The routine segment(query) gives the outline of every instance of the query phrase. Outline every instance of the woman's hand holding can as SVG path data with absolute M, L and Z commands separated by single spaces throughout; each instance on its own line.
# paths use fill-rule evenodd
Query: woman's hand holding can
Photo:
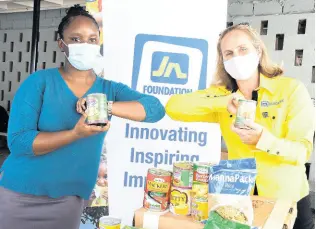
M 108 131 L 110 127 L 110 122 L 108 121 L 105 126 L 88 125 L 86 122 L 87 115 L 84 112 L 82 116 L 79 120 L 72 131 L 73 131 L 74 135 L 79 138 L 87 137 L 93 135 L 104 132 Z
M 233 115 L 236 115 L 239 104 L 239 99 L 243 99 L 245 98 L 241 95 L 237 93 L 233 93 L 231 96 L 230 100 L 228 101 L 227 108 L 228 112 Z

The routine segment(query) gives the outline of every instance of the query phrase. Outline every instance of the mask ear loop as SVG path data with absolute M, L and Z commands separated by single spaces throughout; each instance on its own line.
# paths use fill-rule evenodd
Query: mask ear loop
M 63 41 L 64 40 L 60 38 L 60 39 L 64 45 L 68 48 L 68 53 L 70 51 L 69 48 L 69 46 Z M 65 51 L 63 49 L 62 52 L 69 62 L 69 58 L 67 56 Z M 69 53 L 68 54 L 69 56 Z

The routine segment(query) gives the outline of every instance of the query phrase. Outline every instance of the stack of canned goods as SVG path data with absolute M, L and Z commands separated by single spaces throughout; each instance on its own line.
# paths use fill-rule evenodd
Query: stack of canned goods
M 212 168 L 212 164 L 208 163 L 198 163 L 193 165 L 193 177 L 192 198 L 192 211 L 191 213 L 194 220 L 202 222 L 207 220 L 208 218 L 208 186 L 210 170 Z
M 178 215 L 187 216 L 192 215 L 193 219 L 200 222 L 206 221 L 208 218 L 208 190 L 209 174 L 212 167 L 212 163 L 201 163 L 181 162 L 176 162 L 173 166 L 173 173 L 165 170 L 154 168 L 148 170 L 143 205 L 145 208 L 151 211 L 164 211 L 168 210 L 170 204 L 170 210 L 173 214 Z
M 171 199 L 170 210 L 173 214 L 180 215 L 190 215 L 191 213 L 191 195 L 193 180 L 193 164 L 190 162 L 178 162 L 173 164 L 173 176 L 171 192 Z

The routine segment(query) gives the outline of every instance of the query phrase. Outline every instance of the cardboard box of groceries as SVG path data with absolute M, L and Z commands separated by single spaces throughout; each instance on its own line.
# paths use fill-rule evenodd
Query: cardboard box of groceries
M 264 229 L 273 229 L 271 228 L 280 229 L 286 228 L 288 229 L 292 229 L 297 216 L 297 210 L 296 203 L 291 201 L 281 200 L 274 200 L 256 196 L 252 196 L 252 199 L 254 211 L 254 221 L 253 226 Z
M 296 203 L 288 201 L 280 200 L 274 200 L 256 196 L 252 196 L 252 199 L 254 211 L 254 222 L 253 224 L 254 228 L 265 229 L 282 229 L 284 228 L 291 229 L 293 228 L 297 213 L 296 207 Z M 190 216 L 176 216 L 169 212 L 163 214 L 148 212 L 146 209 L 142 208 L 135 212 L 135 226 L 147 229 L 171 229 L 203 229 L 204 225 L 198 222 L 193 221 Z

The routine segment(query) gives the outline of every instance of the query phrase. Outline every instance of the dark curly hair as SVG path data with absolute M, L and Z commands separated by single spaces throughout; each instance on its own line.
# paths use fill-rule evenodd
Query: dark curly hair
M 97 27 L 99 30 L 99 26 L 94 17 L 87 11 L 83 7 L 78 4 L 77 4 L 72 7 L 71 7 L 65 12 L 67 13 L 65 17 L 62 20 L 58 27 L 58 34 L 60 39 L 63 39 L 63 33 L 64 31 L 74 19 L 75 17 L 79 16 L 83 16 L 91 19 Z

